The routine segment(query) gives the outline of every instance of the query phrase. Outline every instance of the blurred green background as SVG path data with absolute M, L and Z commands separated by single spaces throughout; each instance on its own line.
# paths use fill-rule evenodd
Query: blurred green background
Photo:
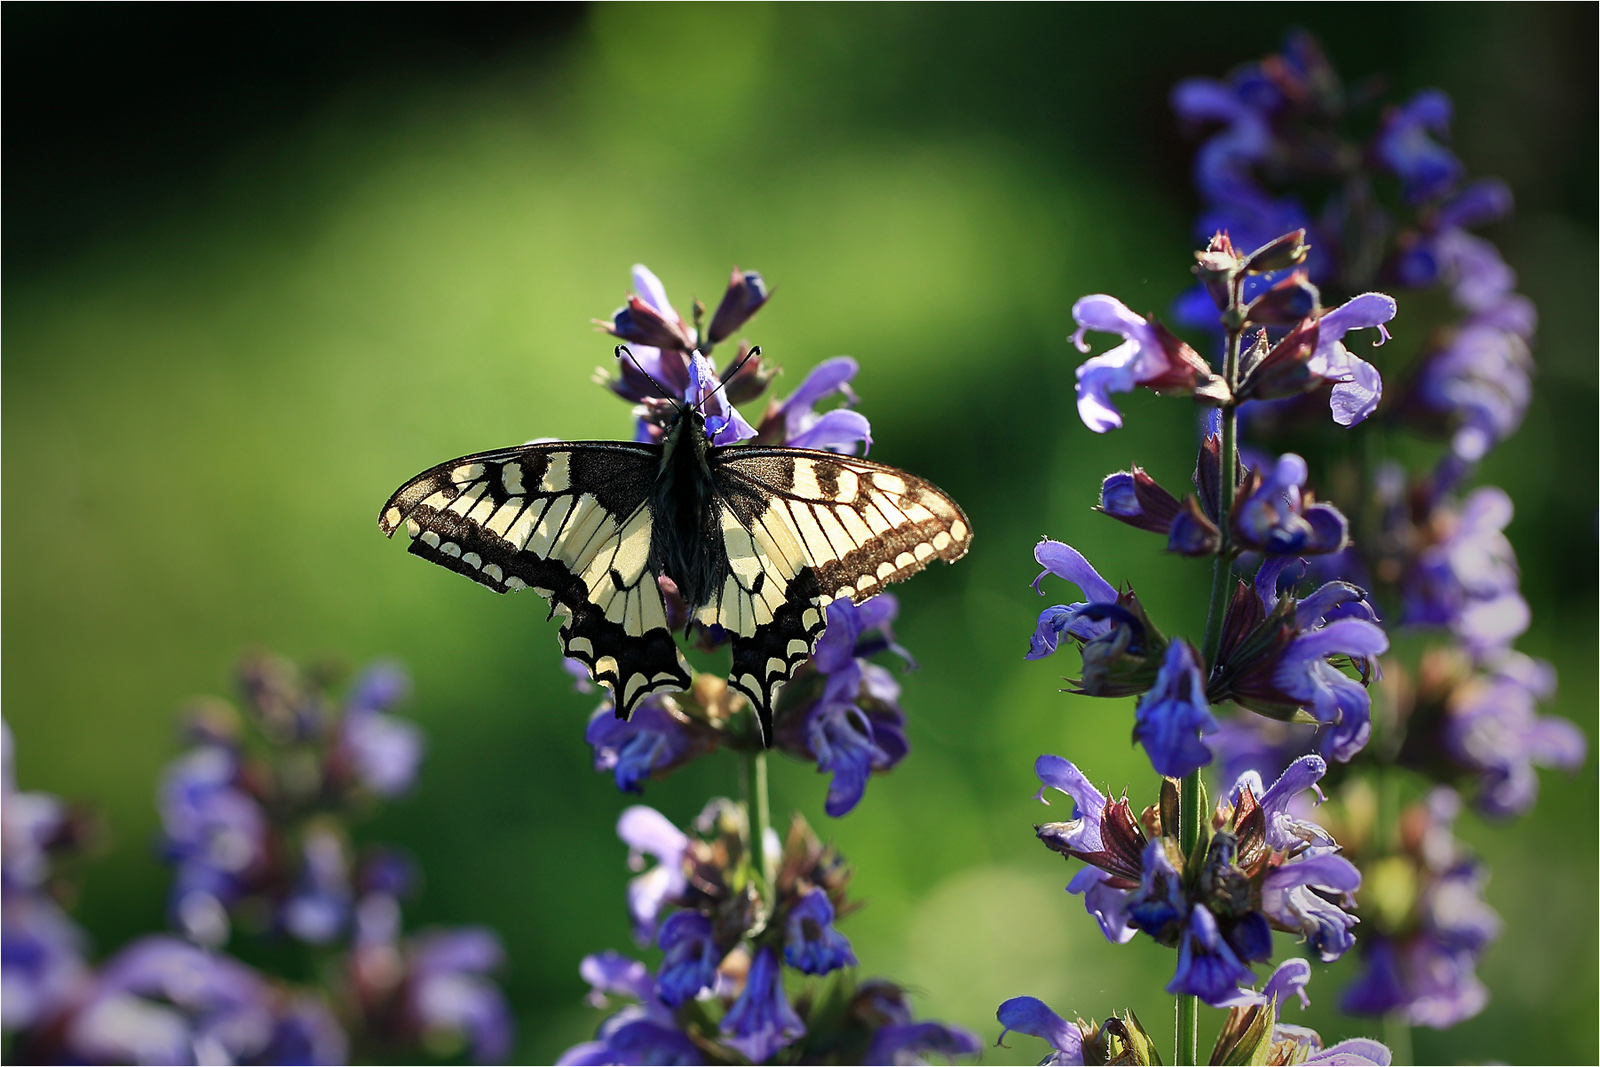
M 1057 693 L 1065 664 L 1021 660 L 1036 611 L 1031 546 L 1044 533 L 1073 542 L 1113 581 L 1131 577 L 1167 631 L 1200 632 L 1206 571 L 1089 512 L 1102 474 L 1137 460 L 1170 486 L 1188 476 L 1193 428 L 1182 408 L 1135 396 L 1125 431 L 1096 438 L 1074 417 L 1068 308 L 1078 294 L 1107 290 L 1139 309 L 1163 309 L 1186 282 L 1192 212 L 1189 155 L 1164 102 L 1176 78 L 1221 72 L 1275 47 L 1291 24 L 1314 29 L 1349 79 L 1383 71 L 1397 93 L 1438 85 L 1456 99 L 1455 145 L 1473 173 L 1504 176 L 1518 192 L 1518 215 L 1492 232 L 1541 311 L 1537 394 L 1523 430 L 1481 472 L 1516 497 L 1515 541 L 1536 622 L 1519 646 L 1558 664 L 1561 712 L 1594 736 L 1596 700 L 1596 14 L 1593 6 L 1053 6 L 623 6 L 195 9 L 8 6 L 5 15 L 4 693 L 23 785 L 93 802 L 107 815 L 113 847 L 85 875 L 78 912 L 102 952 L 161 922 L 166 873 L 153 856 L 155 775 L 176 750 L 174 714 L 191 694 L 226 691 L 242 647 L 409 663 L 430 748 L 420 789 L 364 831 L 410 848 L 430 877 L 412 922 L 488 923 L 505 937 L 522 1057 L 539 1063 L 593 1032 L 577 960 L 599 948 L 629 949 L 615 817 L 631 801 L 591 769 L 581 729 L 596 700 L 572 693 L 538 599 L 494 596 L 380 538 L 377 507 L 404 478 L 446 457 L 537 437 L 626 436 L 627 409 L 589 382 L 610 347 L 588 324 L 621 303 L 632 262 L 649 263 L 679 304 L 716 298 L 731 264 L 763 271 L 778 295 L 745 333 L 788 370 L 780 394 L 824 356 L 854 354 L 877 458 L 927 475 L 964 503 L 978 534 L 969 559 L 902 586 L 902 640 L 925 665 L 904 679 L 913 755 L 842 821 L 821 815 L 825 778 L 787 760 L 775 765 L 776 810 L 801 809 L 858 864 L 857 890 L 870 904 L 845 926 L 865 967 L 913 985 L 922 1011 L 995 1036 L 995 1005 L 1023 992 L 1088 1016 L 1132 1006 L 1158 1034 L 1168 1026 L 1171 953 L 1144 941 L 1111 947 L 1062 888 L 1071 871 L 1033 841 L 1032 759 L 1043 750 L 1067 754 L 1100 781 L 1146 788 L 1148 762 L 1128 744 L 1130 708 Z M 1418 1061 L 1593 1062 L 1596 1053 L 1596 784 L 1593 759 L 1575 780 L 1548 775 L 1536 814 L 1512 827 L 1461 826 L 1495 871 L 1487 895 L 1507 924 L 1481 971 L 1495 994 L 1489 1011 L 1447 1033 L 1417 1032 Z M 682 823 L 736 778 L 725 753 L 648 788 L 645 799 Z M 1333 1012 L 1348 964 L 1319 972 L 1305 1021 L 1331 1039 L 1376 1029 Z M 1044 1046 L 1020 1037 L 988 1062 L 1035 1062 Z

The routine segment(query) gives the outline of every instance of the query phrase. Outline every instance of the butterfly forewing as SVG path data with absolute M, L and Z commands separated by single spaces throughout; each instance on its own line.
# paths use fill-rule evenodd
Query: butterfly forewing
M 565 654 L 581 662 L 614 693 L 620 715 L 628 716 L 645 693 L 688 688 L 689 672 L 671 634 L 651 557 L 654 528 L 648 500 L 660 461 L 659 447 L 618 442 L 579 442 L 530 445 L 464 457 L 430 469 L 400 488 L 381 511 L 380 526 L 390 536 L 403 525 L 411 539 L 409 550 L 502 593 L 530 587 L 550 600 L 553 614 L 563 614 L 560 637 Z
M 716 621 L 732 634 L 733 668 L 729 682 L 754 701 L 770 737 L 771 709 L 779 689 L 811 654 L 826 625 L 825 606 L 841 596 L 859 602 L 918 571 L 936 557 L 952 562 L 964 555 L 971 540 L 971 528 L 958 505 L 934 485 L 892 467 L 824 452 L 779 448 L 737 447 L 712 451 L 710 462 L 721 513 L 719 519 L 728 565 L 720 592 L 702 611 L 702 621 Z

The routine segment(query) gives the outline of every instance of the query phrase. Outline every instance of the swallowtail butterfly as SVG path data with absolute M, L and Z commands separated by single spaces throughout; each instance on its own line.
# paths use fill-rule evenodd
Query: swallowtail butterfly
M 617 716 L 627 719 L 645 694 L 688 689 L 691 671 L 673 638 L 659 580 L 671 579 L 690 610 L 690 625 L 720 626 L 730 637 L 732 665 L 729 682 L 755 704 L 765 743 L 771 744 L 773 707 L 778 691 L 813 651 L 826 626 L 825 606 L 838 597 L 860 602 L 940 558 L 951 563 L 965 555 L 973 535 L 962 509 L 936 486 L 893 467 L 829 452 L 779 447 L 710 445 L 701 412 L 685 405 L 657 444 L 609 441 L 537 443 L 466 456 L 433 467 L 400 486 L 381 511 L 378 525 L 387 536 L 404 527 L 411 552 L 502 593 L 533 587 L 563 619 L 559 635 L 562 649 L 612 690 Z

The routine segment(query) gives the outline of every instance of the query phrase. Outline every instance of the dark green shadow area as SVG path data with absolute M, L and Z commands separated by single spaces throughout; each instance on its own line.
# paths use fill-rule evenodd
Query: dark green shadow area
M 799 807 L 856 862 L 865 908 L 847 926 L 865 969 L 911 983 L 924 1011 L 993 1035 L 996 1004 L 1023 992 L 1097 1018 L 1125 1005 L 1164 1033 L 1171 954 L 1146 943 L 1111 947 L 1062 888 L 1070 871 L 1034 843 L 1033 757 L 1059 751 L 1118 788 L 1151 776 L 1128 738 L 1132 708 L 1056 693 L 1069 664 L 1021 661 L 1037 610 L 1031 545 L 1043 534 L 1073 542 L 1113 581 L 1131 579 L 1166 631 L 1199 632 L 1206 573 L 1089 510 L 1103 474 L 1139 461 L 1170 486 L 1187 479 L 1194 428 L 1183 405 L 1135 396 L 1122 433 L 1093 436 L 1072 410 L 1071 301 L 1096 290 L 1160 311 L 1185 284 L 1191 239 L 1190 151 L 1165 105 L 1169 85 L 1269 51 L 1291 23 L 1314 29 L 1349 78 L 1385 71 L 1397 92 L 1437 85 L 1456 98 L 1456 146 L 1474 173 L 1504 176 L 1519 193 L 1518 216 L 1494 232 L 1541 312 L 1538 391 L 1524 428 L 1481 472 L 1517 500 L 1512 528 L 1536 622 L 1520 646 L 1562 670 L 1559 711 L 1596 733 L 1595 13 L 1592 8 L 1248 6 L 1224 20 L 1215 6 L 604 6 L 502 15 L 390 9 L 7 8 L 6 63 L 3 668 L 22 785 L 93 801 L 107 814 L 114 848 L 86 873 L 78 912 L 103 952 L 161 921 L 165 873 L 152 854 L 154 777 L 175 751 L 174 713 L 192 693 L 227 691 L 229 665 L 244 646 L 409 663 L 430 748 L 420 790 L 363 831 L 408 847 L 429 877 L 412 922 L 487 923 L 505 936 L 523 1060 L 543 1063 L 593 1030 L 576 962 L 603 947 L 629 950 L 616 815 L 630 801 L 592 771 L 580 733 L 595 700 L 572 693 L 538 600 L 494 596 L 383 541 L 374 520 L 389 490 L 439 459 L 533 438 L 626 436 L 627 409 L 588 380 L 610 349 L 587 322 L 620 304 L 632 262 L 649 263 L 679 303 L 716 297 L 731 263 L 763 271 L 778 295 L 746 333 L 787 369 L 780 395 L 822 357 L 854 354 L 877 457 L 931 478 L 964 504 L 978 534 L 969 559 L 903 585 L 901 637 L 925 665 L 905 679 L 913 755 L 842 821 L 821 815 L 825 780 L 798 763 L 774 765 L 777 811 Z M 1587 1062 L 1596 1056 L 1594 760 L 1573 780 L 1547 776 L 1536 813 L 1511 828 L 1462 823 L 1495 872 L 1487 896 L 1507 925 L 1481 970 L 1495 997 L 1487 1013 L 1447 1033 L 1417 1032 L 1419 1061 Z M 649 787 L 644 799 L 681 822 L 736 779 L 725 755 Z M 1318 969 L 1305 1022 L 1332 1039 L 1370 1030 L 1333 1012 L 1350 964 Z M 1038 1060 L 1028 1038 L 989 1061 Z

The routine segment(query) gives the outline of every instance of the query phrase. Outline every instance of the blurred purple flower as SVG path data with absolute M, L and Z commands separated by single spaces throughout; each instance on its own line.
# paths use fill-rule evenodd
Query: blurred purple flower
M 283 906 L 282 922 L 291 935 L 307 944 L 326 945 L 341 937 L 350 922 L 352 903 L 348 860 L 344 843 L 339 834 L 327 825 L 314 825 L 305 832 L 301 845 L 301 871 L 295 886 Z
M 845 966 L 855 966 L 857 962 L 848 940 L 833 927 L 834 910 L 826 891 L 813 888 L 789 907 L 785 919 L 785 959 L 790 966 L 806 974 L 821 975 Z
M 654 867 L 630 881 L 628 889 L 628 907 L 636 940 L 644 946 L 654 940 L 663 907 L 679 900 L 688 888 L 684 867 L 684 858 L 690 843 L 689 838 L 656 809 L 636 804 L 624 810 L 618 820 L 617 834 L 630 849 L 630 866 L 637 870 L 643 867 L 643 855 L 651 855 L 659 861 Z
M 410 691 L 409 676 L 397 664 L 378 664 L 364 672 L 356 681 L 339 727 L 339 749 L 362 785 L 379 797 L 390 798 L 406 793 L 414 783 L 424 750 L 422 731 L 414 724 L 384 713 Z
M 266 863 L 267 818 L 256 800 L 237 785 L 239 756 L 231 749 L 219 744 L 207 744 L 191 749 L 169 765 L 159 786 L 157 802 L 164 830 L 163 856 L 177 868 L 169 898 L 169 913 L 176 927 L 201 943 L 216 946 L 226 940 L 228 929 L 226 909 L 246 891 L 250 880 Z
M 658 941 L 664 955 L 656 983 L 659 998 L 670 1006 L 677 1007 L 714 983 L 718 966 L 724 956 L 715 943 L 711 920 L 700 913 L 686 910 L 673 913 L 661 926 Z
M 1365 936 L 1361 958 L 1362 973 L 1345 991 L 1342 1006 L 1346 1012 L 1365 1015 L 1399 1014 L 1412 1024 L 1444 1030 L 1482 1011 L 1488 1001 L 1488 991 L 1474 971 L 1479 958 L 1500 933 L 1501 920 L 1482 898 L 1487 871 L 1461 848 L 1452 835 L 1452 825 L 1459 812 L 1459 800 L 1451 789 L 1440 787 L 1431 792 L 1425 803 L 1408 811 L 1422 817 L 1420 829 L 1409 819 L 1401 820 L 1408 855 L 1416 862 L 1417 887 L 1412 913 L 1402 929 Z
M 1509 647 L 1510 642 L 1526 629 L 1530 620 L 1528 605 L 1519 592 L 1519 573 L 1513 548 L 1503 532 L 1512 519 L 1513 509 L 1510 497 L 1499 487 L 1485 486 L 1473 491 L 1457 508 L 1440 502 L 1433 509 L 1434 541 L 1422 549 L 1403 579 L 1404 604 L 1402 621 L 1409 624 L 1444 626 L 1451 630 L 1474 656 L 1483 660 Z
M 1448 96 L 1437 90 L 1422 90 L 1406 103 L 1387 112 L 1373 145 L 1373 156 L 1400 178 L 1406 197 L 1414 202 L 1435 197 L 1449 190 L 1462 176 L 1463 166 L 1452 152 L 1438 143 L 1434 138 L 1448 137 L 1452 106 Z
M 783 989 L 781 969 L 775 949 L 765 947 L 756 949 L 746 976 L 744 990 L 720 1023 L 723 1042 L 738 1051 L 753 1063 L 764 1063 L 775 1051 L 787 1046 L 805 1034 L 805 1026 L 790 1006 Z
M 1587 750 L 1587 738 L 1575 724 L 1561 717 L 1536 715 L 1537 703 L 1553 698 L 1557 676 L 1549 663 L 1514 652 L 1506 653 L 1487 675 L 1454 696 L 1442 737 L 1451 761 L 1479 778 L 1474 804 L 1490 816 L 1505 817 L 1524 814 L 1533 807 L 1539 789 L 1534 766 L 1549 766 L 1573 772 L 1583 764 Z
M 502 992 L 486 974 L 502 966 L 504 957 L 497 935 L 482 928 L 458 928 L 425 933 L 411 941 L 405 987 L 405 1010 L 413 1025 L 422 1035 L 451 1034 L 463 1037 L 473 1057 L 481 1063 L 505 1062 L 512 1046 L 513 1026 L 511 1012 Z
M 606 995 L 619 995 L 639 1001 L 616 1012 L 601 1024 L 596 1040 L 571 1047 L 555 1061 L 560 1065 L 696 1065 L 706 1062 L 697 1045 L 679 1027 L 673 1014 L 657 999 L 653 981 L 644 965 L 611 952 L 585 957 L 579 971 L 592 986 L 591 1002 L 603 1007 Z

